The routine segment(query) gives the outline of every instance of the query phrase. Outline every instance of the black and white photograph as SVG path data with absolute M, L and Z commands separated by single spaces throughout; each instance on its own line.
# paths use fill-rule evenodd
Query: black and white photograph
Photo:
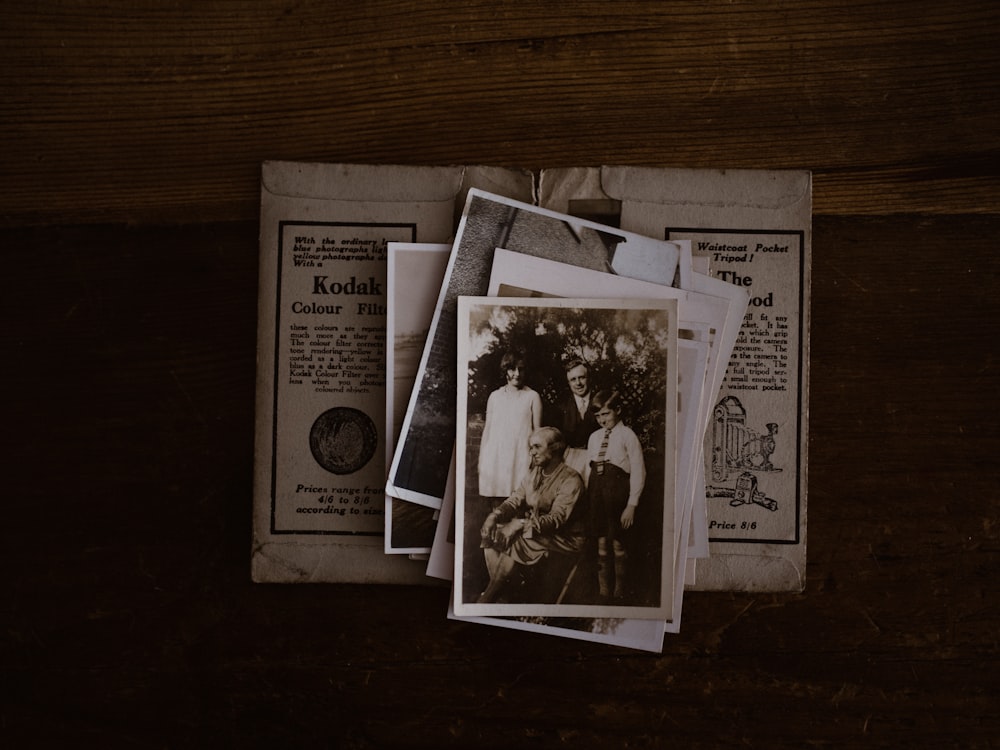
M 680 420 L 677 433 L 678 459 L 677 467 L 678 487 L 675 532 L 675 543 L 679 543 L 680 517 L 693 504 L 690 516 L 693 522 L 690 540 L 692 557 L 708 556 L 708 541 L 705 492 L 700 484 L 687 485 L 686 475 L 700 473 L 701 459 L 700 446 L 711 405 L 702 402 L 702 393 L 708 386 L 705 382 L 721 381 L 732 345 L 727 345 L 720 333 L 728 328 L 738 329 L 742 314 L 738 305 L 725 298 L 622 277 L 613 277 L 560 263 L 514 253 L 498 248 L 495 252 L 489 290 L 490 296 L 540 296 L 569 297 L 573 296 L 678 299 L 678 341 L 700 342 L 709 347 L 704 364 L 686 380 L 680 379 L 678 385 L 679 402 L 683 410 L 698 420 L 684 428 L 685 422 Z M 679 352 L 679 373 L 683 368 L 685 352 Z M 676 571 L 679 583 L 684 571 Z M 572 446 L 567 459 L 572 464 Z
M 670 619 L 672 606 L 674 548 L 677 300 L 514 298 L 460 297 L 458 301 L 458 358 L 467 386 L 459 390 L 456 489 L 455 611 L 457 615 L 527 615 Z M 572 446 L 583 452 L 582 460 L 567 457 Z
M 405 243 L 389 242 L 388 246 L 387 281 L 387 298 L 392 301 L 386 316 L 386 370 L 387 376 L 386 399 L 386 443 L 387 465 L 391 460 L 399 433 L 434 309 L 434 301 L 441 284 L 451 247 L 445 244 Z M 436 530 L 438 508 L 394 497 L 387 486 L 385 513 L 385 553 L 390 554 L 429 554 Z
M 473 189 L 469 193 L 448 266 L 389 473 L 388 481 L 397 497 L 439 506 L 445 488 L 456 431 L 455 406 L 456 377 L 455 340 L 457 297 L 487 294 L 494 251 L 499 247 L 525 255 L 553 260 L 615 276 L 621 276 L 670 285 L 679 266 L 680 246 L 676 243 L 659 240 Z

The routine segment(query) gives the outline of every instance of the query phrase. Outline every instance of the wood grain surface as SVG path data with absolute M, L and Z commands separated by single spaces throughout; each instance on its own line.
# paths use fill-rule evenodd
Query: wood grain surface
M 531 168 L 617 163 L 661 166 L 803 168 L 815 171 L 817 214 L 994 212 L 998 209 L 997 72 L 1000 68 L 1000 12 L 992 2 L 576 2 L 572 4 L 493 2 L 249 2 L 157 3 L 119 0 L 83 3 L 4 3 L 0 10 L 3 108 L 0 204 L 6 222 L 125 221 L 144 223 L 251 219 L 256 215 L 259 163 L 266 159 L 422 164 L 482 163 Z
M 0 5 L 0 245 L 5 265 L 5 467 L 0 664 L 0 741 L 6 747 L 119 746 L 524 747 L 995 747 L 1000 741 L 1000 444 L 997 357 L 1000 212 L 1000 7 L 992 2 L 368 2 L 8 2 Z M 263 159 L 422 164 L 481 163 L 532 168 L 586 164 L 812 169 L 814 176 L 809 555 L 806 592 L 797 595 L 689 594 L 680 635 L 667 638 L 662 656 L 448 621 L 444 589 L 334 585 L 254 586 L 249 579 L 259 171 Z

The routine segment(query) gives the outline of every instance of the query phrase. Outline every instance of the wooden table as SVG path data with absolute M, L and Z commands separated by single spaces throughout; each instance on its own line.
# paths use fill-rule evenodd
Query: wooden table
M 225 2 L 154 4 L 107 0 L 87 3 L 4 3 L 0 8 L 0 230 L 5 272 L 6 436 L 0 738 L 4 745 L 446 747 L 995 746 L 1000 736 L 1000 518 L 997 343 L 1000 216 L 1000 7 L 992 2 L 460 2 Z M 810 169 L 814 174 L 811 438 L 808 583 L 801 595 L 689 594 L 680 635 L 668 638 L 662 656 L 447 621 L 443 589 L 322 585 L 258 586 L 249 581 L 259 168 L 264 159 L 423 164 L 479 163 L 526 167 L 612 164 Z

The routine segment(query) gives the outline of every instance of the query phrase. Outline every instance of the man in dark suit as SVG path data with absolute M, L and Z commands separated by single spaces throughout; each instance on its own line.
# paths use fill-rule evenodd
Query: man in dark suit
M 586 456 L 587 443 L 590 436 L 599 426 L 590 408 L 590 402 L 592 391 L 589 368 L 582 360 L 574 359 L 566 363 L 565 370 L 570 392 L 560 399 L 557 404 L 558 413 L 555 426 L 559 428 L 567 442 L 566 463 L 578 470 L 585 480 L 589 474 Z

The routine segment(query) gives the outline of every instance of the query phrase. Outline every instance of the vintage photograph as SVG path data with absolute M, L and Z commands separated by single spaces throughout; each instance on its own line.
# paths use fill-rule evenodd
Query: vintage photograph
M 455 611 L 457 615 L 532 615 L 669 619 L 672 605 L 674 549 L 677 300 L 510 298 L 462 297 L 458 301 L 458 352 L 466 386 L 459 390 L 456 489 Z
M 399 434 L 434 310 L 434 302 L 440 289 L 451 248 L 448 244 L 398 243 L 391 241 L 388 245 L 387 274 L 387 298 L 392 301 L 387 313 L 386 372 L 392 383 L 386 386 L 386 461 L 390 463 Z M 425 554 L 431 551 L 437 524 L 437 509 L 423 504 L 407 501 L 391 495 L 387 486 L 385 513 L 385 550 L 387 554 Z
M 676 243 L 646 237 L 473 189 L 469 194 L 417 376 L 389 474 L 394 496 L 439 506 L 446 482 L 456 429 L 455 392 L 457 387 L 455 349 L 456 304 L 459 296 L 487 295 L 493 253 L 498 246 L 525 255 L 550 259 L 596 271 L 670 285 L 678 268 L 680 249 Z M 425 498 L 438 498 L 436 503 Z
M 680 544 L 680 516 L 686 514 L 691 518 L 690 557 L 704 557 L 709 553 L 704 485 L 686 481 L 694 475 L 703 475 L 700 449 L 711 406 L 701 400 L 708 381 L 722 377 L 728 357 L 719 333 L 728 327 L 738 328 L 739 317 L 732 319 L 737 310 L 727 299 L 622 277 L 615 277 L 543 259 L 525 256 L 498 248 L 495 252 L 489 291 L 489 296 L 546 296 L 567 297 L 571 296 L 678 299 L 678 344 L 700 344 L 706 347 L 704 360 L 697 370 L 683 377 L 685 358 L 692 355 L 691 351 L 681 348 L 678 353 L 678 403 L 680 410 L 691 419 L 678 420 L 677 440 L 678 452 L 677 472 L 678 500 L 676 506 L 675 543 Z M 675 582 L 682 582 L 683 570 L 675 570 Z

